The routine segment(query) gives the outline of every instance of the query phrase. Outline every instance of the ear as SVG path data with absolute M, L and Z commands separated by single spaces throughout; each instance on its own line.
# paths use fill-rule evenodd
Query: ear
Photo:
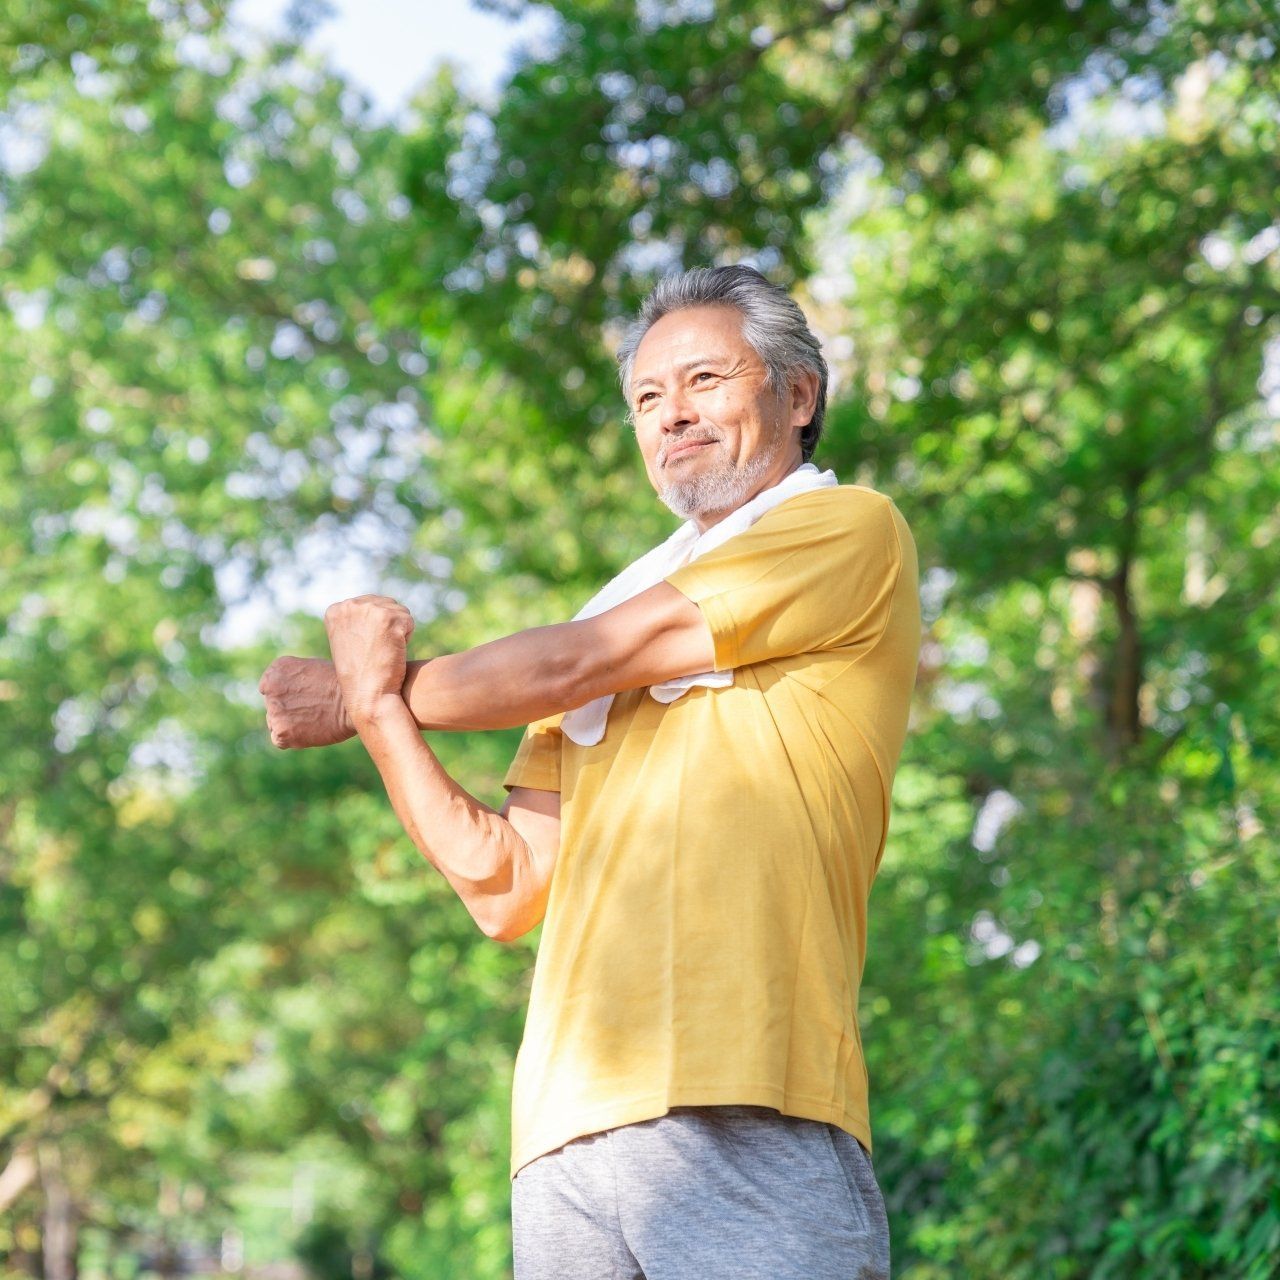
M 810 423 L 816 410 L 820 381 L 818 372 L 802 368 L 794 371 L 790 379 L 790 401 L 788 407 L 790 425 L 802 428 Z

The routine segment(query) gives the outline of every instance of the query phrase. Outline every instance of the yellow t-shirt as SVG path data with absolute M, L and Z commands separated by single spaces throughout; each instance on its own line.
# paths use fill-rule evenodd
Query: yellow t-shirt
M 871 1148 L 867 1081 L 856 1007 L 865 958 L 867 898 L 885 846 L 892 782 L 905 736 L 921 636 L 916 549 L 905 520 L 889 497 L 867 486 L 845 485 L 792 496 L 742 532 L 665 579 L 698 605 L 713 635 L 716 669 L 736 668 L 729 688 L 696 687 L 668 705 L 641 689 L 616 695 L 602 742 L 583 748 L 561 734 L 558 715 L 529 726 L 504 783 L 561 792 L 561 844 L 550 888 L 513 1086 L 511 1178 L 529 1161 L 579 1136 L 665 1114 L 673 1105 L 750 1104 L 836 1124 Z

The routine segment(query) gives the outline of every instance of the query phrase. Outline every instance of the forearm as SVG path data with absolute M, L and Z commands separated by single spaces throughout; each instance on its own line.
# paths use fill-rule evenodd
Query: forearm
M 374 714 L 362 717 L 356 726 L 360 737 L 379 771 L 396 815 L 420 852 L 446 878 L 483 931 L 493 937 L 516 912 L 530 877 L 531 851 L 523 838 L 501 814 L 469 795 L 447 773 L 422 738 L 404 702 L 389 694 Z
M 460 653 L 444 655 L 426 662 L 410 662 L 402 694 L 415 723 L 422 729 L 457 730 L 484 730 L 520 727 L 534 721 L 578 706 L 611 689 L 602 686 L 598 664 L 583 661 L 579 623 L 570 622 L 526 630 Z
M 580 624 L 568 623 L 521 632 L 460 653 L 408 663 L 401 695 L 419 729 L 476 730 L 517 727 L 591 700 L 600 665 L 574 658 L 571 644 L 583 649 Z M 356 733 L 355 721 L 345 703 L 333 662 L 327 660 L 286 657 L 275 660 L 258 686 L 265 697 L 272 740 L 279 747 L 314 747 L 342 742 Z
M 714 669 L 716 647 L 700 608 L 670 584 L 660 583 L 604 613 L 589 618 L 525 630 L 460 653 L 408 664 L 400 692 L 415 723 L 422 729 L 471 730 L 514 728 L 584 705 L 596 698 Z

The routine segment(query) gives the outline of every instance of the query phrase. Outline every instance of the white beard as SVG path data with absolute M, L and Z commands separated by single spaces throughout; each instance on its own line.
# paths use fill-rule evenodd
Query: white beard
M 684 519 L 691 519 L 717 512 L 727 512 L 741 506 L 774 464 L 785 444 L 784 435 L 779 431 L 770 450 L 758 454 L 740 467 L 729 460 L 714 459 L 686 479 L 676 479 L 663 486 L 657 496 L 674 514 Z M 717 441 L 713 447 L 724 448 Z

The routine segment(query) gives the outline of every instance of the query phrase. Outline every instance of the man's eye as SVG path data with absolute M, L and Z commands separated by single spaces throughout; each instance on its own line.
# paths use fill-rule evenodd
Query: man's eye
M 695 376 L 695 381 L 702 378 L 710 378 L 714 377 L 714 374 L 708 371 L 699 371 Z
M 639 398 L 638 403 L 642 407 L 655 393 L 650 392 L 642 394 Z

